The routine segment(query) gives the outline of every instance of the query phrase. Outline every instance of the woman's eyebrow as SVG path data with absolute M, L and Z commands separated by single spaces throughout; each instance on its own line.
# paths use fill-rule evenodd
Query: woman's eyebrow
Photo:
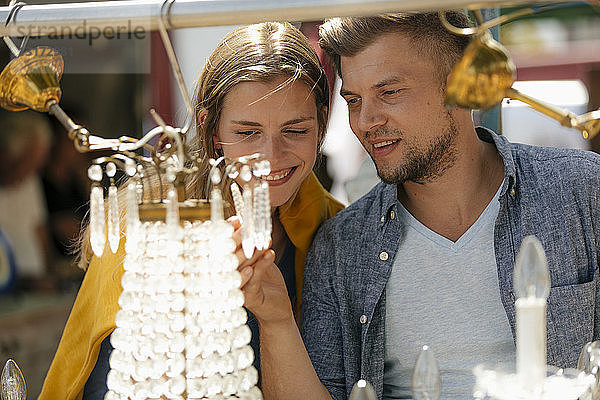
M 258 127 L 263 126 L 259 123 L 254 121 L 242 120 L 231 120 L 231 123 L 238 125 L 249 126 L 254 126 Z
M 287 121 L 280 125 L 282 126 L 286 126 L 295 124 L 303 122 L 308 121 L 314 120 L 314 117 L 310 116 L 311 117 L 306 116 L 308 117 L 301 116 L 301 117 L 290 120 Z
M 340 96 L 353 95 L 353 92 L 345 88 L 341 87 L 339 92 Z

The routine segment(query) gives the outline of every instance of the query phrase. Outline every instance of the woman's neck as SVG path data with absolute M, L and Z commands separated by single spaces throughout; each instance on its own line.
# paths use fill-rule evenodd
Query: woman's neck
M 287 236 L 279 218 L 279 212 L 277 208 L 272 214 L 272 243 L 271 248 L 274 250 L 276 255 L 275 260 L 276 265 L 279 262 L 283 255 L 287 246 L 288 240 Z

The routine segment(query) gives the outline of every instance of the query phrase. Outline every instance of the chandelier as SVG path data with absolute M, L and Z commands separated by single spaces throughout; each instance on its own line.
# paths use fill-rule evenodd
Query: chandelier
M 99 258 L 106 252 L 117 252 L 125 230 L 124 272 L 115 329 L 111 335 L 112 350 L 107 380 L 108 392 L 105 399 L 263 399 L 257 386 L 258 374 L 252 364 L 254 359 L 244 303 L 232 226 L 224 218 L 226 204 L 223 194 L 230 190 L 236 212 L 242 220 L 242 248 L 249 258 L 256 249 L 268 249 L 271 235 L 270 205 L 268 184 L 260 178 L 270 173 L 270 164 L 257 154 L 231 159 L 210 160 L 209 182 L 210 199 L 196 199 L 186 192 L 186 181 L 202 172 L 202 161 L 184 141 L 193 117 L 192 106 L 184 87 L 179 67 L 165 29 L 161 23 L 161 34 L 188 110 L 188 117 L 183 128 L 168 127 L 155 112 L 150 111 L 158 126 L 139 140 L 125 136 L 117 139 L 105 139 L 74 123 L 59 106 L 61 91 L 58 84 L 63 72 L 63 58 L 52 48 L 38 47 L 21 54 L 15 46 L 11 47 L 15 56 L 0 75 L 0 106 L 16 112 L 29 108 L 54 115 L 65 127 L 76 148 L 81 152 L 102 151 L 109 154 L 94 160 L 87 173 L 92 183 L 90 198 L 90 242 L 93 253 Z M 118 173 L 127 179 L 118 190 L 116 183 Z

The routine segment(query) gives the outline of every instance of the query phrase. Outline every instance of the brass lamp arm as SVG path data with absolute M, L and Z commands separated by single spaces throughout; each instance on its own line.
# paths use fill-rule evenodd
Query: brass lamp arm
M 463 36 L 469 36 L 481 34 L 487 30 L 515 19 L 525 16 L 558 8 L 570 7 L 574 3 L 559 3 L 557 4 L 545 5 L 517 10 L 509 14 L 502 15 L 496 18 L 483 22 L 481 20 L 481 15 L 479 10 L 473 10 L 477 20 L 478 26 L 466 28 L 460 28 L 453 25 L 446 19 L 446 12 L 442 10 L 438 11 L 439 17 L 441 22 L 446 29 L 455 34 Z M 598 7 L 599 1 L 597 0 L 589 0 L 585 2 Z
M 512 99 L 521 101 L 527 104 L 537 111 L 549 117 L 558 121 L 562 125 L 570 128 L 575 126 L 574 122 L 577 117 L 574 113 L 543 102 L 525 94 L 511 87 L 506 91 L 506 96 Z
M 511 87 L 506 92 L 506 96 L 512 99 L 521 101 L 527 104 L 537 111 L 557 121 L 563 126 L 580 130 L 584 139 L 590 139 L 597 135 L 600 130 L 600 110 L 593 111 L 579 116 L 570 111 L 559 108 L 536 99 L 521 92 Z

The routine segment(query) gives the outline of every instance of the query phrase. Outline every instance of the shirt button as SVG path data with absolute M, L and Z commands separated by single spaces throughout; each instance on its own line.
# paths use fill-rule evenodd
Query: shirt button
M 387 252 L 383 251 L 385 252 L 381 252 L 379 255 L 380 260 L 384 261 L 388 260 L 389 256 Z
M 364 315 L 361 315 L 360 319 L 360 323 L 363 324 L 365 324 L 367 321 L 367 316 L 363 314 Z
M 516 193 L 514 188 L 511 188 L 510 194 L 512 195 L 510 196 L 515 196 L 515 192 Z
M 391 219 L 394 219 L 395 217 L 395 212 L 392 210 L 390 214 Z
M 380 222 L 385 222 L 385 216 L 382 216 L 380 220 L 382 221 Z

